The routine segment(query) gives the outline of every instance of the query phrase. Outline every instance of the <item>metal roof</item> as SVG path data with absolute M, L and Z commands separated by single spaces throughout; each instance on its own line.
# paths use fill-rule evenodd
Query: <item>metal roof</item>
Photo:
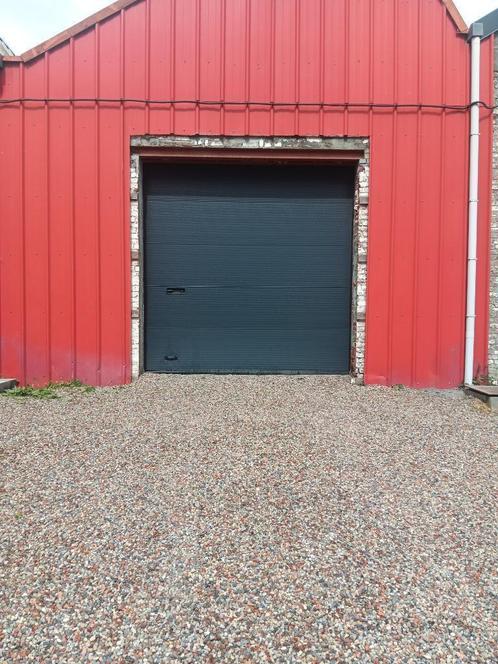
M 481 36 L 482 39 L 486 38 L 495 33 L 498 32 L 498 8 L 481 18 L 474 22 L 471 26 L 470 32 L 477 36 Z

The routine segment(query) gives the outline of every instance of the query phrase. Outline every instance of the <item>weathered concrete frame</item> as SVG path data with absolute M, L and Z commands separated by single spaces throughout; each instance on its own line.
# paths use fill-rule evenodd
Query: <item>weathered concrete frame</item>
M 310 160 L 310 153 L 318 153 L 333 160 L 335 156 L 340 160 L 340 153 L 358 153 L 354 209 L 353 240 L 353 277 L 351 361 L 351 374 L 359 383 L 363 381 L 365 359 L 368 232 L 369 181 L 370 165 L 370 147 L 368 138 L 318 137 L 297 138 L 281 137 L 268 138 L 224 137 L 135 136 L 131 140 L 131 181 L 130 185 L 131 217 L 131 290 L 132 312 L 131 330 L 132 346 L 132 378 L 137 379 L 144 369 L 144 297 L 142 264 L 143 248 L 143 209 L 142 166 L 144 157 L 150 149 L 167 151 L 168 159 L 172 159 L 171 150 L 178 151 L 178 158 L 182 159 L 182 150 L 188 149 L 191 157 L 192 150 L 207 151 L 228 150 L 249 151 L 267 154 L 286 151 L 294 156 L 298 150 Z

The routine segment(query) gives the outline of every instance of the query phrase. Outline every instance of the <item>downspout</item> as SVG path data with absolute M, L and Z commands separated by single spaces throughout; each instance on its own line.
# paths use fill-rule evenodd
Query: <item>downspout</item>
M 469 194 L 468 239 L 467 270 L 467 298 L 465 352 L 465 372 L 464 381 L 465 385 L 472 385 L 474 377 L 475 337 L 476 307 L 477 259 L 479 174 L 480 120 L 480 58 L 481 40 L 483 33 L 483 24 L 474 22 L 470 30 L 471 66 L 470 132 Z

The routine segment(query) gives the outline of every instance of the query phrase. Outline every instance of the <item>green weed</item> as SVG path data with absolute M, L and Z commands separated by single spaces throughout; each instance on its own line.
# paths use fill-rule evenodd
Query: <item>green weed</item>
M 85 387 L 85 384 L 83 383 L 79 380 L 75 379 L 75 380 L 64 382 L 66 381 L 56 382 L 52 382 L 48 384 L 48 387 L 51 387 L 56 389 L 61 388 L 80 388 Z
M 71 389 L 77 390 L 84 393 L 91 393 L 95 391 L 94 386 L 87 385 L 78 380 L 73 381 L 51 382 L 45 386 L 39 387 L 27 386 L 14 388 L 1 393 L 0 395 L 8 397 L 17 398 L 53 399 L 59 399 L 61 395 L 57 392 L 62 389 L 66 390 Z
M 65 382 L 56 382 L 50 383 L 48 387 L 55 389 L 78 389 L 86 393 L 94 392 L 96 388 L 90 385 L 87 385 L 81 381 L 77 379 L 71 381 Z
M 49 399 L 58 399 L 59 397 L 53 387 L 48 386 L 39 388 L 29 386 L 17 387 L 1 393 L 0 394 L 5 397 L 22 398 Z

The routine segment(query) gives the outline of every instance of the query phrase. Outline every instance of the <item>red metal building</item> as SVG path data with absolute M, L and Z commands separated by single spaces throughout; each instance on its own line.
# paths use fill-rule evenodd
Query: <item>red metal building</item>
M 0 374 L 35 384 L 75 378 L 96 385 L 127 383 L 141 368 L 144 318 L 140 311 L 141 275 L 141 233 L 132 227 L 142 215 L 142 169 L 149 159 L 201 161 L 272 159 L 272 163 L 300 159 L 311 167 L 319 160 L 359 166 L 355 200 L 357 224 L 353 262 L 352 369 L 369 383 L 448 387 L 463 383 L 468 182 L 469 90 L 469 51 L 464 24 L 450 0 L 123 0 L 20 57 L 6 57 L 0 72 L 0 270 Z M 481 108 L 481 176 L 476 373 L 487 373 L 492 112 Z M 492 106 L 493 37 L 482 45 L 482 101 Z

